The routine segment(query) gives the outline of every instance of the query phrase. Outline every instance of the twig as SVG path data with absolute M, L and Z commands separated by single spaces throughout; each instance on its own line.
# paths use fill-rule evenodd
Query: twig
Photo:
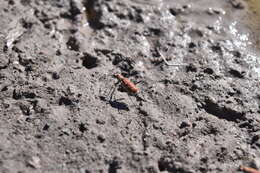
M 260 173 L 260 171 L 256 170 L 256 169 L 244 166 L 240 166 L 240 170 L 245 172 L 248 173 Z
M 171 66 L 185 66 L 188 64 L 170 64 L 166 59 L 162 53 L 158 50 L 157 50 L 160 55 L 166 64 L 166 65 Z

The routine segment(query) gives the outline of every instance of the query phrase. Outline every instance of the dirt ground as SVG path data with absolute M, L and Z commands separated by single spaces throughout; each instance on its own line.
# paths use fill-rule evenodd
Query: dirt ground
M 258 39 L 250 27 L 250 12 L 246 1 L 231 0 L 69 0 L 0 0 L 0 7 L 0 130 L 0 173 L 58 172 L 69 173 L 202 173 L 210 172 L 217 173 L 241 172 L 238 168 L 243 165 L 260 169 L 260 54 L 257 48 Z M 137 94 L 130 94 L 122 84 L 116 85 L 117 81 L 114 74 L 120 74 L 132 80 L 140 90 Z M 179 64 L 180 66 L 169 66 L 169 64 Z

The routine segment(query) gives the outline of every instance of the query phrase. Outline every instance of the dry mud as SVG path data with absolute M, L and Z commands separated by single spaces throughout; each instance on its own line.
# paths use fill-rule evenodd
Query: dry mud
M 242 172 L 238 170 L 239 164 L 260 169 L 260 99 L 259 80 L 260 76 L 259 55 L 257 48 L 257 39 L 248 26 L 250 20 L 247 1 L 229 0 L 81 0 L 0 0 L 0 110 L 0 173 L 50 172 L 111 173 L 168 173 Z M 114 87 L 117 82 L 113 75 L 119 73 L 129 78 L 141 89 L 137 95 L 132 95 L 121 85 Z M 159 50 L 165 56 L 169 63 L 187 64 L 183 66 L 168 66 L 159 54 Z

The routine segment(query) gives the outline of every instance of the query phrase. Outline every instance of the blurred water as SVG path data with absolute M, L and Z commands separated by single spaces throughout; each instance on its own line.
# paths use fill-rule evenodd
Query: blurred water
M 148 5 L 161 5 L 163 1 L 164 0 L 131 0 L 131 1 L 139 4 Z
M 251 11 L 250 22 L 251 27 L 255 32 L 257 38 L 256 39 L 258 40 L 256 40 L 258 48 L 260 48 L 260 0 L 248 0 L 249 7 Z
M 254 40 L 256 43 L 256 47 L 258 48 L 258 53 L 260 48 L 260 0 L 247 0 L 249 1 L 245 1 L 248 3 L 250 11 L 249 24 L 251 29 L 253 30 L 254 36 L 253 36 L 255 40 Z M 252 65 L 251 68 L 253 69 L 251 70 L 255 72 L 260 79 L 260 56 L 255 54 L 256 55 L 251 54 L 253 55 L 248 55 L 246 58 L 247 62 Z
M 229 44 L 226 45 L 245 53 L 245 57 L 244 55 L 243 58 L 247 63 L 250 69 L 251 76 L 260 77 L 260 51 L 258 50 L 252 50 L 252 47 L 257 47 L 260 49 L 260 0 L 247 0 L 244 2 L 248 2 L 250 12 L 249 10 L 247 13 L 253 15 L 248 17 L 250 19 L 238 18 L 242 16 L 239 16 L 230 10 L 231 6 L 227 4 L 227 0 L 210 1 L 212 0 L 198 0 L 194 1 L 190 0 L 130 0 L 133 2 L 138 4 L 147 5 L 160 9 L 162 13 L 161 14 L 162 16 L 160 21 L 167 28 L 173 28 L 167 25 L 173 24 L 174 19 L 173 19 L 172 15 L 167 12 L 169 7 L 185 9 L 189 12 L 182 16 L 180 21 L 178 17 L 174 18 L 179 22 L 188 21 L 192 25 L 198 25 L 202 27 L 210 26 L 214 26 L 215 31 L 221 36 L 221 35 L 226 39 Z M 209 15 L 205 12 L 212 7 L 221 11 L 221 15 Z M 175 39 L 179 36 L 174 35 L 170 35 L 172 31 L 169 30 L 168 37 L 171 41 Z M 169 52 L 172 56 L 174 53 L 172 48 Z M 254 35 L 250 34 L 249 30 L 253 31 Z M 246 29 L 249 23 L 249 29 Z M 181 43 L 180 39 L 177 43 Z M 216 37 L 212 36 L 213 40 Z M 182 52 L 182 55 L 186 54 Z M 186 39 L 183 39 L 184 42 Z M 191 9 L 189 10 L 189 6 Z

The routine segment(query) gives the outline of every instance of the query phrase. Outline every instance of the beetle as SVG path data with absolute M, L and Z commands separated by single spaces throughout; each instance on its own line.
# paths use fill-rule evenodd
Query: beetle
M 120 74 L 115 74 L 115 77 L 122 82 L 124 86 L 128 89 L 128 91 L 134 94 L 136 94 L 139 90 L 135 84 L 127 78 L 123 76 Z

